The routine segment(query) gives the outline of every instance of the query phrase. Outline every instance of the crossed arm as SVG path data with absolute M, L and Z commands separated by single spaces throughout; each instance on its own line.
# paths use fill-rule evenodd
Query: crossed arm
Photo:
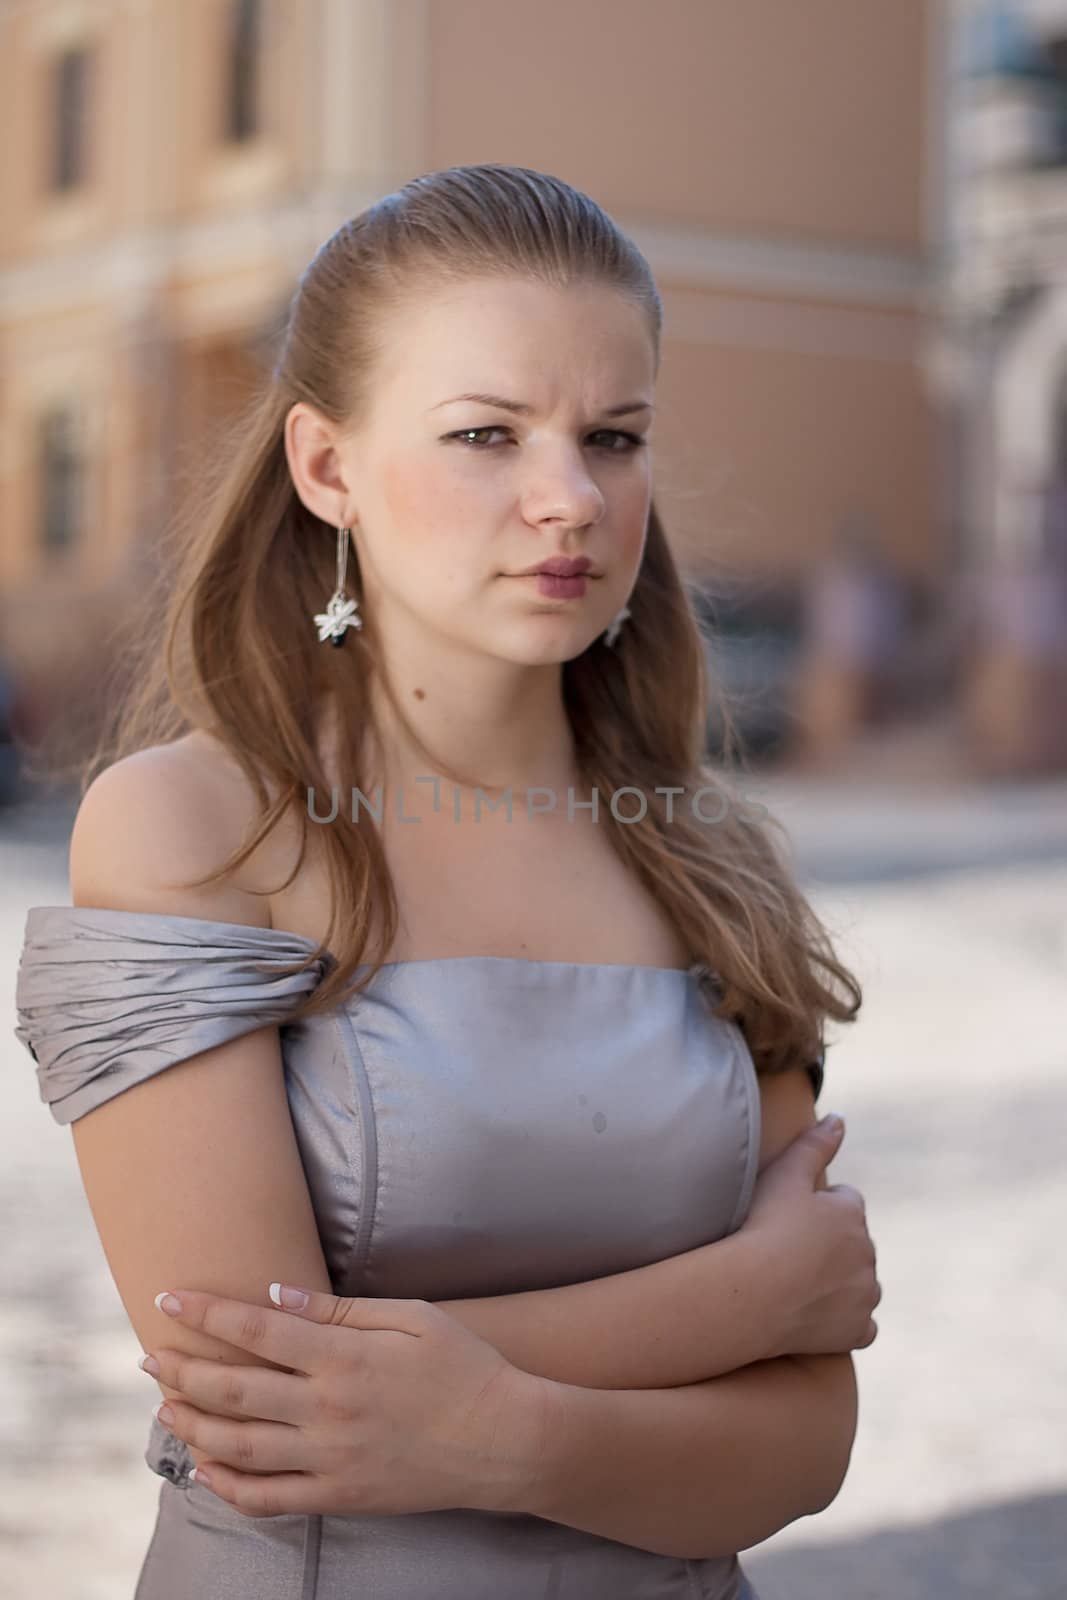
M 577 1385 L 557 1378 L 549 1393 L 543 1458 L 537 1484 L 519 1510 L 658 1553 L 693 1559 L 739 1552 L 767 1539 L 797 1518 L 824 1510 L 838 1494 L 847 1471 L 859 1413 L 854 1364 L 849 1354 L 755 1358 L 722 1376 L 661 1388 L 662 1372 L 680 1359 L 702 1325 L 675 1323 L 660 1300 L 662 1320 L 680 1340 L 671 1351 L 654 1342 L 649 1348 L 649 1384 L 619 1388 L 611 1381 L 637 1361 L 642 1330 L 608 1320 L 601 1323 L 597 1342 L 576 1360 L 591 1361 L 598 1348 L 605 1359 L 600 1381 Z M 531 1360 L 534 1342 L 527 1328 L 516 1325 L 513 1345 L 543 1377 L 569 1368 L 564 1347 L 558 1363 L 547 1346 L 541 1360 Z M 605 1305 L 621 1306 L 629 1293 L 642 1305 L 637 1273 L 605 1281 Z M 511 1341 L 501 1332 L 506 1314 L 503 1298 L 483 1303 L 505 1354 Z M 474 1302 L 459 1302 L 459 1319 L 476 1332 L 482 1323 Z M 573 1297 L 576 1325 L 595 1310 L 592 1297 Z M 703 1267 L 705 1297 L 715 1295 L 719 1272 Z M 549 1321 L 561 1331 L 567 1321 L 564 1307 L 552 1307 Z M 707 1365 L 720 1365 L 714 1346 L 709 1345 Z
M 559 1288 L 437 1304 L 500 1349 L 514 1365 L 553 1380 L 541 1480 L 533 1500 L 519 1509 L 654 1552 L 694 1559 L 745 1550 L 800 1517 L 824 1510 L 842 1487 L 859 1415 L 854 1364 L 850 1355 L 773 1355 L 773 1283 L 748 1238 L 738 1233 L 692 1251 L 636 1270 Z M 762 1167 L 815 1120 L 809 1077 L 800 1069 L 762 1082 Z
M 858 1415 L 854 1371 L 850 1355 L 768 1356 L 774 1325 L 774 1282 L 747 1234 L 738 1233 L 687 1253 L 622 1274 L 551 1289 L 437 1304 L 502 1351 L 514 1365 L 550 1380 L 544 1455 L 527 1503 L 513 1508 L 657 1553 L 693 1559 L 741 1551 L 830 1503 L 842 1485 Z M 199 1289 L 264 1304 L 265 1283 L 278 1279 L 333 1293 L 290 1117 L 276 1031 L 270 1028 L 192 1058 L 119 1095 L 72 1125 L 84 1185 L 114 1278 L 142 1348 L 161 1345 L 233 1364 L 267 1364 L 262 1358 L 171 1321 L 152 1302 L 161 1284 L 193 1280 Z M 773 1121 L 766 1090 L 789 1105 L 806 1095 L 806 1111 L 780 1119 L 781 1147 L 814 1120 L 807 1075 L 787 1074 L 764 1089 L 764 1131 Z M 197 1172 L 197 1181 L 175 1193 L 173 1172 Z M 241 1129 L 235 1141 L 220 1130 Z M 161 1382 L 164 1396 L 182 1398 Z M 190 1445 L 196 1465 L 206 1458 Z
M 698 1249 L 626 1273 L 552 1289 L 438 1304 L 524 1370 L 548 1379 L 544 1457 L 527 1502 L 514 1508 L 649 1551 L 693 1559 L 740 1551 L 831 1503 L 847 1469 L 858 1411 L 851 1356 L 770 1354 L 776 1324 L 773 1277 L 744 1230 Z M 171 1321 L 152 1302 L 161 1284 L 194 1280 L 196 1288 L 259 1304 L 273 1279 L 333 1292 L 288 1109 L 276 1029 L 267 1029 L 195 1057 L 121 1093 L 72 1125 L 84 1185 L 114 1278 L 142 1348 L 161 1345 L 233 1364 L 270 1362 Z M 806 1095 L 806 1111 L 781 1127 L 783 1145 L 814 1120 L 807 1073 L 775 1080 L 764 1089 L 764 1125 L 768 1126 L 768 1091 L 790 1103 Z M 176 1194 L 173 1172 L 197 1172 L 196 1181 Z

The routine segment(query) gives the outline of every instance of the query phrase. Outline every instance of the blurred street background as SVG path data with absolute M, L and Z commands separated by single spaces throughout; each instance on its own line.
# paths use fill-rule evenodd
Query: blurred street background
M 1067 1271 L 1065 1267 L 1067 1042 L 1067 0 L 538 0 L 537 8 L 430 0 L 0 0 L 0 810 L 0 1073 L 0 1269 L 0 1600 L 130 1600 L 160 1486 L 141 1459 L 154 1397 L 87 1209 L 69 1136 L 38 1101 L 32 1061 L 12 1037 L 14 974 L 28 906 L 67 902 L 66 847 L 77 798 L 72 772 L 91 747 L 122 663 L 121 623 L 138 616 L 206 450 L 267 379 L 299 272 L 339 223 L 423 171 L 488 160 L 549 170 L 593 194 L 647 254 L 665 315 L 655 448 L 656 503 L 704 625 L 712 686 L 725 696 L 750 792 L 781 818 L 814 901 L 867 990 L 860 1022 L 832 1045 L 820 1109 L 841 1109 L 849 1128 L 832 1176 L 865 1192 L 884 1293 L 876 1345 L 858 1355 L 862 1417 L 849 1480 L 829 1512 L 788 1529 L 744 1559 L 763 1600 L 1062 1600 L 1067 1596 Z M 708 717 L 708 752 L 726 756 L 726 721 L 716 698 Z

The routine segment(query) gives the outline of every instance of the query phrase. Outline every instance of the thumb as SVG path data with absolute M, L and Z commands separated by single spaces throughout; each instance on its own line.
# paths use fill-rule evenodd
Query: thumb
M 271 1301 L 278 1307 L 307 1321 L 313 1321 L 321 1324 L 367 1330 L 422 1331 L 418 1321 L 417 1308 L 420 1302 L 372 1297 L 338 1297 L 331 1293 L 312 1291 L 288 1284 L 270 1283 L 268 1291 Z
M 794 1159 L 800 1162 L 805 1170 L 820 1173 L 832 1158 L 840 1144 L 844 1131 L 844 1122 L 837 1114 L 829 1113 L 796 1137 L 783 1154 L 788 1154 L 790 1150 L 797 1152 Z

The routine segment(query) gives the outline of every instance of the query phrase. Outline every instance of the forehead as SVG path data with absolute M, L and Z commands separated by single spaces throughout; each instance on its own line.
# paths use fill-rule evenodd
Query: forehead
M 406 301 L 402 311 L 387 319 L 378 379 L 390 392 L 415 394 L 429 405 L 465 391 L 496 392 L 532 401 L 531 385 L 550 391 L 559 380 L 597 391 L 595 398 L 608 405 L 618 385 L 651 384 L 656 366 L 653 339 L 645 309 L 620 291 L 601 284 L 579 284 L 557 287 L 523 279 L 495 277 L 454 284 Z

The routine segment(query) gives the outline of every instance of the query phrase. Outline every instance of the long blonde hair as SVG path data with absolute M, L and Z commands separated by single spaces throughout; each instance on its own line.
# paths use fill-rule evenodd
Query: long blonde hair
M 419 177 L 341 225 L 318 250 L 296 285 L 276 364 L 226 437 L 171 533 L 179 548 L 163 574 L 167 643 L 160 654 L 143 635 L 142 665 L 113 725 L 83 771 L 83 782 L 118 757 L 202 727 L 222 741 L 248 777 L 260 806 L 247 838 L 204 883 L 237 868 L 287 813 L 300 817 L 299 869 L 308 845 L 308 791 L 328 795 L 335 784 L 314 732 L 326 703 L 345 706 L 336 723 L 336 767 L 361 788 L 361 732 L 373 726 L 370 687 L 374 675 L 409 735 L 440 773 L 447 770 L 411 729 L 384 673 L 372 615 L 336 650 L 320 644 L 309 621 L 335 587 L 335 533 L 305 507 L 294 487 L 284 447 L 284 421 L 294 402 L 306 401 L 335 424 L 355 427 L 370 407 L 383 319 L 432 287 L 488 274 L 518 276 L 553 285 L 596 282 L 629 296 L 646 311 L 658 364 L 663 308 L 643 255 L 592 199 L 555 177 L 518 167 L 492 164 L 451 168 Z M 602 797 L 637 788 L 647 804 L 639 821 L 600 813 L 614 847 L 719 982 L 718 1012 L 740 1024 L 760 1072 L 783 1070 L 819 1056 L 825 1019 L 853 1021 L 862 999 L 859 985 L 839 961 L 771 835 L 774 825 L 705 754 L 710 687 L 699 623 L 653 504 L 628 618 L 613 649 L 600 637 L 562 667 L 563 692 L 581 773 Z M 340 808 L 331 826 L 319 828 L 332 896 L 329 924 L 318 953 L 331 955 L 326 977 L 293 1017 L 317 1013 L 361 992 L 378 971 L 397 931 L 397 901 L 378 831 Z M 706 791 L 699 813 L 670 790 Z M 381 934 L 372 947 L 371 907 Z

